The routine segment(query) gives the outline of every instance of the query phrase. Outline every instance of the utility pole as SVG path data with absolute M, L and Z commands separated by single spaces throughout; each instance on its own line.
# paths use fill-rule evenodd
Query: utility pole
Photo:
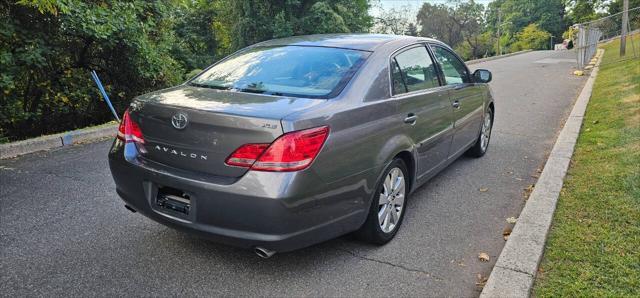
M 556 36 L 551 35 L 550 38 L 550 50 L 554 50 L 553 43 L 553 38 Z
M 501 14 L 502 14 L 500 9 L 498 9 L 498 13 L 497 36 L 498 34 L 497 43 L 497 49 L 498 55 L 502 55 L 502 52 L 500 42 L 501 36 L 500 29 L 502 24 L 501 23 Z
M 626 52 L 626 39 L 628 24 L 628 16 L 629 4 L 629 0 L 623 0 L 623 4 L 622 23 L 622 27 L 620 45 L 620 56 L 625 56 Z

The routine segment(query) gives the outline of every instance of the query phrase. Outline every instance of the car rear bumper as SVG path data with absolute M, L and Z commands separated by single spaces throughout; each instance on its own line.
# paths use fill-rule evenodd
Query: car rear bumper
M 190 176 L 180 171 L 140 159 L 134 162 L 125 161 L 121 142 L 116 140 L 109 153 L 109 163 L 118 194 L 129 207 L 158 222 L 175 228 L 192 232 L 221 243 L 246 248 L 259 246 L 280 252 L 288 251 L 312 245 L 356 230 L 365 220 L 370 197 L 363 179 L 363 174 L 328 184 L 318 177 L 310 168 L 300 172 L 279 173 L 250 171 L 238 179 Z M 158 206 L 156 200 L 159 190 L 162 186 L 177 189 L 189 194 L 192 206 L 188 215 L 174 213 Z

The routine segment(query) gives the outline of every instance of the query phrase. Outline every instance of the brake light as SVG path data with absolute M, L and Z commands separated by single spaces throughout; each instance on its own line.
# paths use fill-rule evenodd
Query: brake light
M 251 167 L 257 159 L 265 150 L 270 144 L 246 144 L 235 150 L 233 154 L 226 159 L 226 164 L 234 166 L 245 167 Z
M 311 164 L 321 149 L 329 133 L 329 126 L 324 126 L 284 134 L 270 144 L 245 144 L 233 152 L 226 160 L 226 164 L 234 166 L 248 167 L 252 170 L 263 171 L 273 171 L 278 172 L 303 170 Z
M 127 143 L 134 142 L 144 144 L 145 142 L 140 128 L 138 124 L 132 120 L 129 114 L 128 110 L 126 110 L 123 115 L 118 131 L 117 138 Z

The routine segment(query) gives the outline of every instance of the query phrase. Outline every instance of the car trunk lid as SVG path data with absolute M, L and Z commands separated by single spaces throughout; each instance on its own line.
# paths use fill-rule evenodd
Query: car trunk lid
M 246 143 L 270 143 L 283 133 L 280 119 L 291 112 L 317 104 L 320 100 L 291 98 L 206 89 L 187 86 L 181 86 L 141 96 L 132 104 L 130 111 L 132 118 L 140 125 L 145 141 L 145 149 L 144 158 L 152 161 L 183 170 L 227 177 L 239 177 L 246 172 L 247 168 L 229 166 L 225 164 L 225 160 L 235 150 Z

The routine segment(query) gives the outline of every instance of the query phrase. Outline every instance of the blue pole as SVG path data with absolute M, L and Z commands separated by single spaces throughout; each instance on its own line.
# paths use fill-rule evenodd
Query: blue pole
M 117 114 L 107 94 L 104 89 L 102 84 L 98 76 L 94 70 L 92 70 L 91 73 L 92 77 L 96 83 L 97 87 L 98 87 L 104 99 L 112 113 L 118 122 L 120 122 L 120 119 Z

